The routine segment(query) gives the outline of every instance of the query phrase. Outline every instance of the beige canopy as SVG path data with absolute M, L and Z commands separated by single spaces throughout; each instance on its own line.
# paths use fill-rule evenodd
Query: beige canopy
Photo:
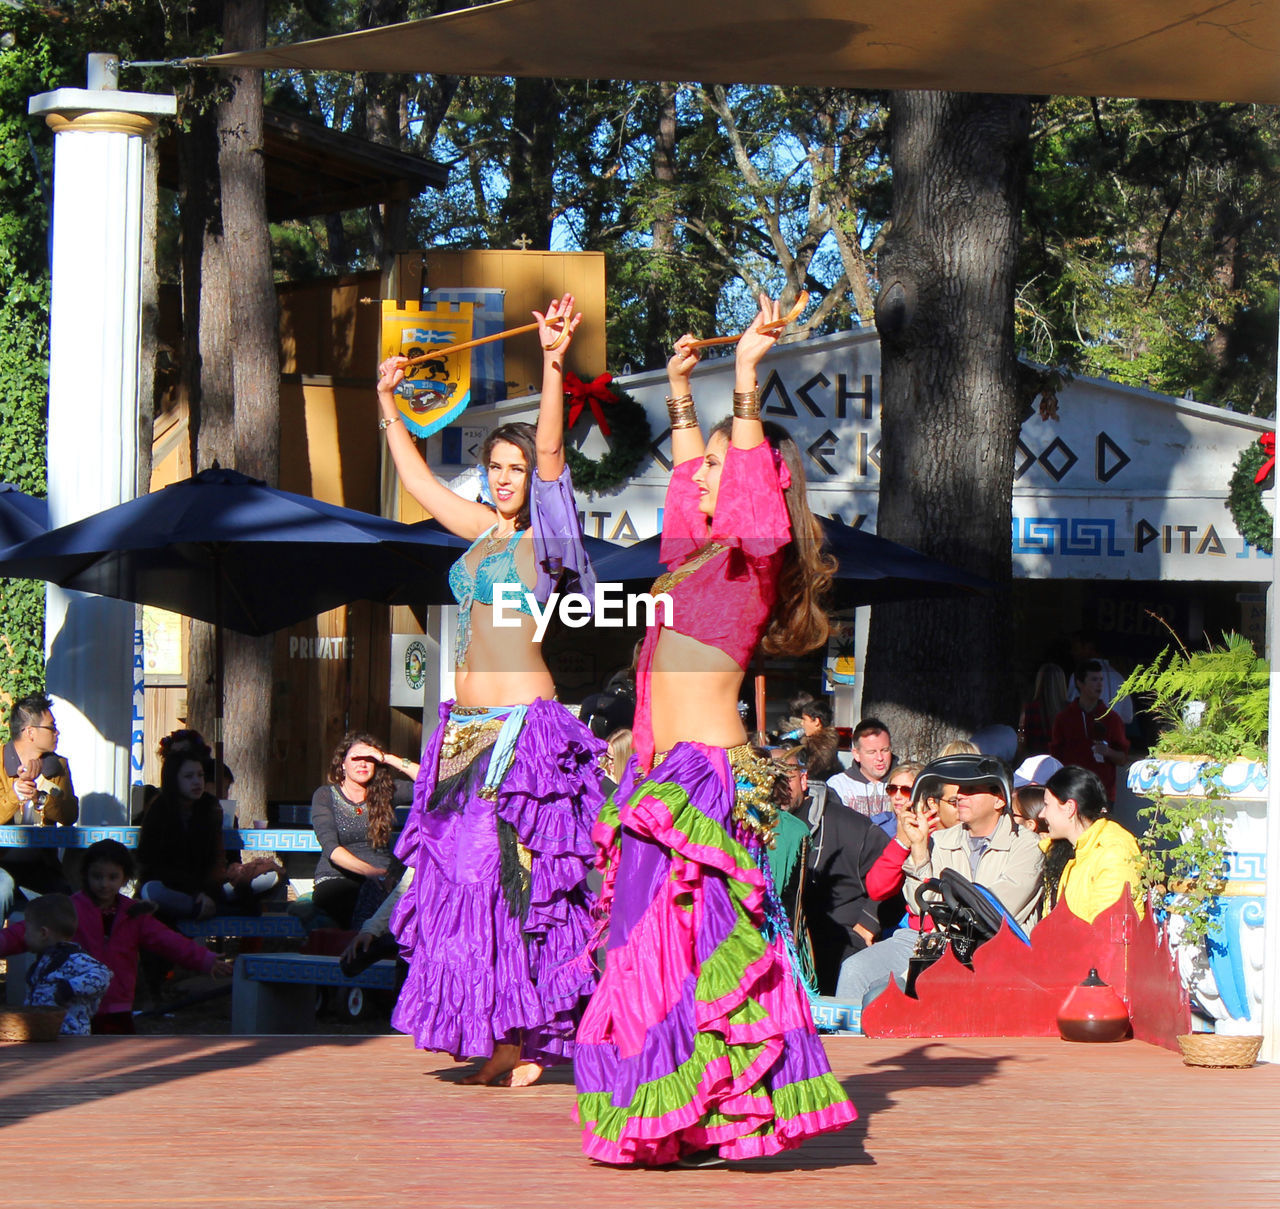
M 213 56 L 212 64 L 359 71 L 699 81 L 1142 97 L 1277 103 L 1280 99 L 1280 3 L 1273 0 L 848 0 L 503 0 L 427 19 L 256 51 Z

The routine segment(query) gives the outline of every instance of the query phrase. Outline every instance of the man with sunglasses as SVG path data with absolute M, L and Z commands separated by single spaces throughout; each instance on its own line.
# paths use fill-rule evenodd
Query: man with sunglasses
M 79 810 L 67 761 L 55 753 L 59 734 L 48 697 L 36 694 L 17 701 L 10 710 L 10 742 L 4 745 L 0 762 L 0 825 L 31 823 L 37 825 L 76 822 Z M 0 914 L 6 918 L 15 896 L 15 885 L 38 894 L 67 891 L 69 887 L 62 875 L 56 848 L 0 848 Z
M 898 834 L 866 876 L 867 889 L 875 898 L 904 891 L 909 922 L 873 948 L 851 956 L 840 970 L 835 997 L 865 1007 L 887 987 L 891 978 L 904 988 L 909 965 L 921 930 L 929 930 L 933 924 L 923 918 L 917 895 L 922 883 L 949 867 L 992 892 L 1024 929 L 1029 929 L 1039 912 L 1043 888 L 1043 856 L 1034 830 L 1015 827 L 1008 808 L 1013 799 L 1012 781 L 1006 765 L 994 757 L 964 754 L 936 759 L 922 769 L 915 781 L 910 804 L 897 806 Z M 933 830 L 953 807 L 959 821 Z
M 919 911 L 917 895 L 922 883 L 938 876 L 948 867 L 991 892 L 1024 930 L 1029 930 L 1039 917 L 1043 888 L 1043 855 L 1035 831 L 1017 827 L 1011 816 L 1013 789 L 1011 775 L 1003 762 L 993 757 L 961 754 L 932 761 L 920 776 L 922 782 L 929 778 L 956 785 L 955 802 L 958 823 L 934 833 L 926 855 L 914 850 L 903 863 L 905 897 L 911 911 Z

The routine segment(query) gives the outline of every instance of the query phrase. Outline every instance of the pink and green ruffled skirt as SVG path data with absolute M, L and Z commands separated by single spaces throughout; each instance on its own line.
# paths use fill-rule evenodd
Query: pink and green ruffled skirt
M 767 941 L 764 932 L 765 873 L 753 853 L 755 842 L 732 821 L 736 782 L 725 750 L 681 742 L 647 778 L 637 776 L 634 760 L 596 826 L 611 913 L 604 973 L 579 1026 L 574 1063 L 584 1150 L 589 1157 L 611 1164 L 666 1165 L 691 1152 L 715 1147 L 726 1160 L 769 1156 L 852 1122 L 857 1114 L 831 1070 L 813 1023 L 806 993 L 793 970 L 782 935 Z
M 523 1058 L 546 1066 L 572 1057 L 575 1027 L 596 980 L 588 958 L 595 902 L 585 882 L 594 852 L 590 831 L 602 800 L 599 757 L 604 745 L 558 703 L 537 700 L 529 708 L 510 765 L 493 800 L 480 793 L 493 746 L 476 755 L 477 773 L 445 805 L 430 809 L 451 702 L 441 706 L 440 723 L 424 751 L 411 814 L 395 851 L 416 873 L 393 913 L 391 927 L 410 970 L 390 1019 L 393 1027 L 413 1037 L 418 1048 L 448 1052 L 457 1057 L 490 1057 L 495 1044 L 521 1044 Z M 500 828 L 524 850 L 523 903 L 515 910 L 504 886 L 513 861 L 504 864 Z

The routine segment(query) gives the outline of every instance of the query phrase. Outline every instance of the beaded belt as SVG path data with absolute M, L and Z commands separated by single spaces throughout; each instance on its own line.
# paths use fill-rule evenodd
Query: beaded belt
M 756 754 L 751 744 L 745 743 L 725 750 L 735 779 L 735 801 L 731 812 L 734 820 L 764 846 L 773 848 L 775 840 L 774 833 L 778 816 L 778 807 L 773 801 L 774 787 L 779 774 L 772 761 Z M 654 771 L 666 758 L 670 752 L 655 753 L 653 764 Z
M 491 757 L 484 787 L 478 792 L 481 797 L 493 800 L 514 758 L 515 746 L 528 712 L 526 705 L 507 707 L 454 707 L 450 712 L 441 741 L 437 783 L 458 774 L 489 748 L 496 748 Z

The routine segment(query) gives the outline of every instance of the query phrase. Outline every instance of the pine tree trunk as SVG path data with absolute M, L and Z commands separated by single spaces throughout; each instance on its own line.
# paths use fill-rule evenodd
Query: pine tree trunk
M 262 72 L 241 69 L 230 73 L 231 96 L 219 106 L 220 170 L 228 288 L 231 367 L 234 389 L 234 466 L 243 473 L 277 486 L 279 475 L 279 384 L 278 323 L 266 209 Z M 272 638 L 225 634 L 225 756 L 236 777 L 234 789 L 242 822 L 266 818 L 267 784 L 270 749 L 263 736 L 271 733 Z M 225 9 L 225 46 L 256 47 L 265 45 L 265 0 L 230 0 Z
M 230 467 L 234 457 L 232 418 L 233 383 L 229 347 L 229 308 L 220 193 L 217 126 L 212 97 L 216 84 L 210 72 L 195 72 L 182 100 L 185 134 L 178 140 L 181 183 L 182 281 L 184 341 L 181 381 L 188 405 L 191 465 L 197 472 L 218 463 Z M 213 627 L 204 622 L 191 621 L 185 722 L 213 743 L 216 717 Z
M 671 84 L 660 84 L 658 88 L 659 104 L 652 159 L 654 179 L 661 194 L 669 199 L 653 219 L 650 230 L 651 240 L 649 254 L 653 261 L 647 278 L 645 308 L 646 313 L 645 364 L 661 365 L 670 354 L 668 330 L 670 326 L 670 275 L 676 249 L 674 201 L 672 196 L 676 183 L 677 125 L 676 87 Z
M 511 242 L 525 235 L 534 249 L 550 249 L 554 192 L 553 179 L 556 128 L 563 122 L 554 81 L 535 78 L 519 78 L 516 82 L 509 147 L 509 190 L 502 207 L 502 221 Z
M 881 335 L 883 403 L 879 534 L 996 581 L 1002 588 L 993 598 L 951 598 L 875 606 L 870 628 L 863 710 L 889 724 L 896 752 L 928 757 L 946 742 L 989 722 L 1016 722 L 1011 660 L 1011 496 L 1019 414 L 1013 304 L 1020 217 L 1027 166 L 1029 104 L 1025 97 L 896 91 L 892 98 L 893 209 L 891 230 L 880 257 L 876 321 Z

